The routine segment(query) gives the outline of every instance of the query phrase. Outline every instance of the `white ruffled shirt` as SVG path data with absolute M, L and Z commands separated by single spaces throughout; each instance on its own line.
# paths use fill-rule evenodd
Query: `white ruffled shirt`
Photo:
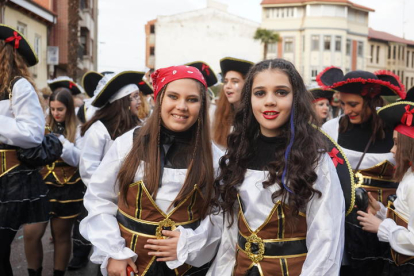
M 397 198 L 394 203 L 395 211 L 405 219 L 408 223 L 408 227 L 406 228 L 399 226 L 391 219 L 385 217 L 387 210 L 388 209 L 381 204 L 381 209 L 377 216 L 385 220 L 380 224 L 377 235 L 380 241 L 385 242 L 389 242 L 391 247 L 398 253 L 410 256 L 414 256 L 414 174 L 410 167 L 404 176 L 397 189 Z
M 80 159 L 81 150 L 83 145 L 83 140 L 81 136 L 80 135 L 80 126 L 78 126 L 76 130 L 75 142 L 73 143 L 68 140 L 62 135 L 59 136 L 59 139 L 63 146 L 61 157 L 64 162 L 73 167 L 78 167 Z
M 38 146 L 42 141 L 44 136 L 45 120 L 38 96 L 33 87 L 28 80 L 22 78 L 15 83 L 12 90 L 12 99 L 0 101 L 0 129 L 0 143 L 2 143 L 23 148 L 30 148 Z
M 325 276 L 338 275 L 340 270 L 344 241 L 345 204 L 342 191 L 336 170 L 328 155 L 324 154 L 319 163 L 316 170 L 318 177 L 314 185 L 315 189 L 319 190 L 323 194 L 320 198 L 316 195 L 309 201 L 306 207 L 306 216 L 307 228 L 306 243 L 308 251 L 307 257 L 302 269 L 301 275 L 318 276 L 327 275 Z M 271 196 L 279 187 L 276 183 L 264 189 L 262 182 L 266 180 L 268 175 L 268 171 L 247 170 L 244 181 L 238 190 L 243 206 L 244 215 L 251 229 L 254 230 L 263 224 L 269 215 L 275 203 L 282 199 L 277 197 L 273 203 Z M 225 218 L 223 236 L 217 256 L 207 275 L 216 276 L 228 276 L 232 275 L 235 262 L 236 248 L 238 233 L 237 217 L 235 217 L 235 223 L 228 229 L 229 224 L 227 218 Z
M 109 258 L 120 260 L 131 258 L 135 260 L 139 256 L 125 245 L 125 240 L 121 237 L 119 226 L 115 217 L 118 209 L 118 199 L 119 187 L 116 180 L 119 171 L 126 156 L 132 148 L 134 129 L 116 139 L 90 180 L 88 188 L 84 198 L 84 204 L 89 214 L 80 224 L 80 233 L 93 244 L 93 253 L 90 258 L 92 262 L 100 264 L 103 276 L 107 275 L 106 269 Z M 165 262 L 170 269 L 176 268 L 185 263 L 198 267 L 208 262 L 214 257 L 221 238 L 223 223 L 222 214 L 206 216 L 195 230 L 178 227 L 177 230 L 181 232 L 177 246 L 178 260 Z M 162 211 L 168 213 L 168 209 L 180 190 L 184 182 L 187 170 L 164 168 L 162 180 L 162 185 L 158 191 L 155 202 Z M 218 161 L 223 153 L 212 144 L 213 162 L 216 172 L 218 167 Z M 134 181 L 140 181 L 143 177 L 143 171 L 141 165 L 136 174 Z
M 113 142 L 111 137 L 106 128 L 102 122 L 98 120 L 90 126 L 90 127 L 86 132 L 83 138 L 83 148 L 81 152 L 81 156 L 80 163 L 79 167 L 80 175 L 84 184 L 88 186 L 92 176 L 100 164 L 103 158 L 109 149 Z
M 392 152 L 387 152 L 385 153 L 366 153 L 361 163 L 359 168 L 361 170 L 370 168 L 386 160 L 395 165 L 395 161 Z M 339 129 L 339 121 L 342 116 L 329 120 L 320 128 L 324 131 L 334 140 L 338 143 Z M 343 147 L 341 147 L 350 164 L 352 169 L 356 169 L 356 167 L 361 158 L 362 152 L 357 151 L 348 149 Z

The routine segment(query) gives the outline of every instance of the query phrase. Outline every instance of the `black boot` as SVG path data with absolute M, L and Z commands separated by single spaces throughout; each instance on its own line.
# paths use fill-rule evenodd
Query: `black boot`
M 65 272 L 65 271 L 58 270 L 54 270 L 53 276 L 64 276 Z
M 29 276 L 41 276 L 42 274 L 42 267 L 40 267 L 40 268 L 36 270 L 32 269 L 28 269 Z

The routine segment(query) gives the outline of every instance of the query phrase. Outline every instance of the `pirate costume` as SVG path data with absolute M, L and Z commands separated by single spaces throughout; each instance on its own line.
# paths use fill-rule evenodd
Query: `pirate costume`
M 393 202 L 388 202 L 388 209 L 381 204 L 381 210 L 376 215 L 384 220 L 379 227 L 377 235 L 380 241 L 389 243 L 390 249 L 386 251 L 384 258 L 385 262 L 383 273 L 382 275 L 414 275 L 414 191 L 414 173 L 410 167 L 403 177 L 396 191 L 397 199 Z M 407 101 L 403 100 L 383 107 L 378 112 L 379 116 L 387 123 L 393 127 L 400 135 L 404 135 L 414 139 L 414 123 L 413 119 L 414 107 L 414 102 Z M 411 95 L 410 90 L 407 96 Z
M 22 224 L 48 221 L 48 213 L 47 188 L 43 182 L 38 168 L 33 167 L 19 161 L 17 157 L 17 152 L 20 148 L 25 149 L 36 147 L 41 144 L 44 136 L 45 119 L 36 91 L 29 81 L 22 77 L 16 76 L 9 85 L 9 90 L 4 92 L 3 96 L 0 100 L 0 123 L 2 127 L 0 131 L 0 246 L 0 275 L 13 275 L 9 261 L 11 242 Z M 16 54 L 20 54 L 29 66 L 35 65 L 38 61 L 37 57 L 30 44 L 22 34 L 8 26 L 0 24 L 0 38 L 14 47 Z
M 395 194 L 398 184 L 393 181 L 394 166 L 395 162 L 392 153 L 389 152 L 393 145 L 392 128 L 384 128 L 385 139 L 373 141 L 371 125 L 372 118 L 360 124 L 352 124 L 352 128 L 342 133 L 338 132 L 341 120 L 346 120 L 345 115 L 331 120 L 323 125 L 322 129 L 340 145 L 348 159 L 355 174 L 356 186 L 370 192 L 379 201 L 386 205 L 388 200 L 388 196 Z M 386 96 L 395 95 L 405 97 L 404 87 L 399 81 L 398 77 L 389 72 L 381 71 L 374 73 L 363 71 L 351 71 L 344 76 L 341 69 L 334 67 L 329 67 L 318 75 L 317 80 L 320 86 L 327 89 L 332 89 L 344 93 L 349 93 L 372 98 L 382 95 Z M 344 264 L 351 265 L 352 274 L 360 275 L 376 275 L 381 268 L 381 264 L 379 259 L 384 248 L 378 241 L 376 235 L 363 231 L 360 227 L 356 217 L 357 208 L 347 217 L 346 230 L 346 253 L 344 257 Z M 367 203 L 357 201 L 358 209 Z M 358 189 L 357 196 L 363 194 L 364 190 Z
M 171 204 L 179 193 L 186 178 L 188 165 L 189 143 L 191 139 L 191 129 L 183 132 L 174 132 L 161 126 L 160 141 L 162 174 L 161 183 L 155 198 L 149 193 L 143 180 L 143 160 L 135 175 L 134 183 L 130 184 L 127 194 L 127 205 L 118 198 L 119 187 L 116 183 L 118 173 L 125 158 L 131 150 L 135 135 L 140 128 L 132 130 L 117 138 L 107 153 L 90 181 L 85 198 L 85 205 L 89 212 L 88 217 L 81 222 L 81 232 L 84 237 L 91 241 L 94 246 L 94 251 L 91 257 L 91 262 L 100 263 L 103 276 L 107 274 L 106 268 L 109 258 L 120 260 L 133 258 L 138 268 L 138 275 L 205 275 L 210 261 L 214 256 L 221 237 L 222 215 L 211 215 L 201 219 L 199 213 L 199 207 L 203 199 L 203 193 L 195 183 L 192 191 L 176 206 L 172 209 Z M 177 260 L 165 262 L 155 262 L 156 257 L 148 255 L 149 250 L 144 248 L 148 238 L 162 238 L 161 230 L 165 227 L 172 229 L 176 228 L 181 232 L 177 246 Z M 206 85 L 203 77 L 197 69 L 189 66 L 176 66 L 157 70 L 152 76 L 154 85 L 154 95 L 156 99 L 159 92 L 166 84 L 178 79 L 189 78 L 197 80 Z M 213 163 L 217 171 L 218 160 L 222 153 L 218 148 L 212 145 L 213 157 Z
M 312 95 L 314 99 L 312 102 L 312 103 L 317 104 L 317 102 L 324 100 L 328 100 L 328 103 L 331 103 L 333 96 L 333 95 L 335 92 L 334 90 L 330 89 L 312 88 L 314 89 L 310 89 L 309 91 Z M 327 122 L 325 121 L 329 120 L 329 114 L 328 117 L 324 119 L 323 119 L 322 123 Z

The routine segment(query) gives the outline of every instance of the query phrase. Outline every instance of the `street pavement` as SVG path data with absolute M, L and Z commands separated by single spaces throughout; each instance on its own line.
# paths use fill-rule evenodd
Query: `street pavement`
M 23 232 L 21 228 L 17 233 L 14 241 L 12 245 L 11 262 L 13 269 L 14 276 L 28 276 L 27 268 L 27 264 L 24 251 Z M 44 236 L 42 240 L 44 252 L 43 265 L 43 276 L 53 276 L 53 245 L 50 241 L 51 236 L 50 227 L 48 226 Z M 66 272 L 65 276 L 93 276 L 97 275 L 98 265 L 89 262 L 87 266 L 81 270 L 71 271 Z

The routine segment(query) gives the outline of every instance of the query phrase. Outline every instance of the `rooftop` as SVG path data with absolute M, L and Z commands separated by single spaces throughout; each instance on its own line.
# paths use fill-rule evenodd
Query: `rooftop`
M 389 33 L 375 30 L 369 27 L 368 38 L 373 39 L 385 41 L 389 41 L 406 44 L 414 46 L 414 42 L 413 40 L 409 40 L 393 35 Z
M 321 1 L 315 0 L 263 0 L 260 5 L 271 5 L 276 4 L 274 5 L 285 4 L 302 4 L 300 5 L 309 4 L 344 4 L 353 7 L 357 9 L 364 10 L 369 12 L 373 12 L 376 10 L 360 5 L 359 5 L 347 0 L 319 0 Z

